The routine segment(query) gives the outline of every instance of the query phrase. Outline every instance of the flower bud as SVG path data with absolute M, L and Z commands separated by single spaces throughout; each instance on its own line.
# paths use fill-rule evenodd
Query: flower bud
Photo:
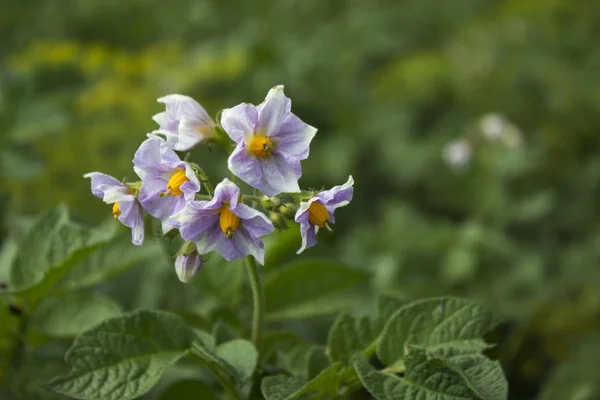
M 261 199 L 261 205 L 266 209 L 274 209 L 280 206 L 281 204 L 281 199 L 277 196 L 272 197 L 270 198 L 267 196 L 263 196 Z
M 288 228 L 287 224 L 285 220 L 280 213 L 274 212 L 270 212 L 269 214 L 269 218 L 271 221 L 274 227 L 279 230 L 287 229 Z
M 283 217 L 290 219 L 294 219 L 296 213 L 298 209 L 298 205 L 291 203 L 285 203 L 279 207 L 279 211 Z
M 178 277 L 181 282 L 186 283 L 200 270 L 203 264 L 202 256 L 195 250 L 190 253 L 186 255 L 183 252 L 177 255 L 175 262 L 175 266 L 176 272 Z

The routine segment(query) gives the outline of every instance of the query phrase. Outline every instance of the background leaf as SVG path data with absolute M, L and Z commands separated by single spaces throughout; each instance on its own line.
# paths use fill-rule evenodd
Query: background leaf
M 377 353 L 380 359 L 387 365 L 391 365 L 402 358 L 405 353 L 404 347 L 408 344 L 422 346 L 429 350 L 440 349 L 451 347 L 467 352 L 478 352 L 488 346 L 480 337 L 497 325 L 498 321 L 495 316 L 472 301 L 453 298 L 434 298 L 415 302 L 401 308 L 389 319 L 381 335 L 377 348 Z
M 282 319 L 295 319 L 311 317 L 327 314 L 352 306 L 348 294 L 350 289 L 356 288 L 367 281 L 369 277 L 367 273 L 339 264 L 333 264 L 323 261 L 298 261 L 277 270 L 268 275 L 265 281 L 266 311 L 266 318 L 271 320 Z
M 121 400 L 134 399 L 148 391 L 159 379 L 164 370 L 181 358 L 192 348 L 192 342 L 199 340 L 195 333 L 188 328 L 180 317 L 162 312 L 140 311 L 106 321 L 77 337 L 65 358 L 72 368 L 68 375 L 54 379 L 49 385 L 53 390 L 78 399 L 93 400 Z
M 378 400 L 436 400 L 440 399 L 449 400 L 470 400 L 476 397 L 462 380 L 459 375 L 437 360 L 428 359 L 425 351 L 416 349 L 408 354 L 405 361 L 405 375 L 401 378 L 392 374 L 374 370 L 362 356 L 357 356 L 353 363 L 355 369 L 364 387 Z
M 221 398 L 217 395 L 213 388 L 200 381 L 194 380 L 184 380 L 175 383 L 170 386 L 160 395 L 159 400 L 217 400 Z
M 228 364 L 232 369 L 238 382 L 243 383 L 249 380 L 252 376 L 257 365 L 258 357 L 258 353 L 252 343 L 246 340 L 240 339 L 236 339 L 219 345 L 216 349 L 216 355 Z
M 335 394 L 341 382 L 341 378 L 339 374 L 340 364 L 333 364 L 309 381 L 299 377 L 292 377 L 280 375 L 271 377 L 267 377 L 263 379 L 261 387 L 262 392 L 267 400 L 292 400 L 304 395 L 315 392 L 323 392 L 330 395 Z
M 49 336 L 60 338 L 66 338 L 73 337 L 107 319 L 118 316 L 122 312 L 119 304 L 104 296 L 98 294 L 88 293 L 73 293 L 65 295 L 45 298 L 38 306 L 32 315 L 30 321 L 31 329 Z

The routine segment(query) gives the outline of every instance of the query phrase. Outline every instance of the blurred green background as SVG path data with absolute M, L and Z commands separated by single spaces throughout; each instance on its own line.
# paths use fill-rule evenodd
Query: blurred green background
M 580 399 L 600 398 L 588 382 L 600 381 L 589 369 L 600 364 L 600 207 L 596 206 L 600 195 L 600 2 L 559 0 L 378 0 L 368 1 L 318 0 L 254 1 L 60 0 L 3 1 L 0 16 L 0 204 L 3 220 L 0 237 L 5 246 L 17 240 L 28 217 L 64 201 L 78 220 L 97 224 L 110 216 L 110 208 L 91 195 L 83 173 L 96 170 L 135 180 L 130 160 L 146 133 L 156 128 L 150 116 L 163 110 L 155 98 L 172 93 L 186 94 L 198 100 L 211 114 L 241 102 L 260 103 L 271 86 L 283 83 L 297 115 L 319 129 L 303 168 L 302 187 L 330 187 L 344 182 L 351 173 L 356 181 L 354 203 L 338 212 L 335 236 L 320 235 L 320 244 L 306 255 L 333 257 L 372 272 L 374 292 L 409 298 L 453 294 L 475 299 L 500 313 L 507 322 L 497 334 L 500 346 L 492 351 L 502 361 L 511 386 L 511 399 L 534 399 L 544 388 L 551 375 L 581 381 Z M 216 182 L 226 175 L 225 154 L 218 148 L 201 147 L 193 155 Z M 180 290 L 172 269 L 163 269 L 176 291 Z M 117 282 L 109 290 L 116 293 L 127 290 Z

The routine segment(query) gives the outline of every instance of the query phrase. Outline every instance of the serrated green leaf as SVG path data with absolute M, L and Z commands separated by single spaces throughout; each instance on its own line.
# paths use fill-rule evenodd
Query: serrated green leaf
M 405 358 L 405 372 L 402 378 L 391 373 L 375 370 L 362 355 L 354 358 L 353 365 L 356 372 L 364 387 L 378 400 L 472 400 L 476 398 L 473 392 L 468 388 L 459 375 L 447 367 L 440 360 L 428 358 L 424 349 L 412 349 Z
M 492 314 L 471 301 L 453 298 L 434 298 L 415 302 L 401 308 L 388 321 L 381 335 L 377 348 L 377 353 L 382 362 L 391 366 L 405 355 L 404 347 L 408 344 L 421 346 L 429 350 L 434 350 L 449 347 L 467 352 L 478 352 L 489 346 L 480 337 L 497 325 L 498 321 Z
M 316 392 L 322 392 L 331 396 L 336 393 L 341 383 L 341 377 L 339 373 L 341 365 L 338 363 L 331 365 L 320 373 L 310 381 L 300 377 L 293 377 L 281 375 L 273 376 L 264 378 L 261 384 L 261 391 L 267 400 L 291 400 L 299 398 L 301 396 Z
M 216 355 L 228 364 L 234 372 L 237 381 L 243 383 L 249 380 L 252 376 L 256 367 L 258 359 L 258 353 L 253 344 L 246 340 L 240 339 L 236 339 L 220 345 L 216 349 Z
M 357 287 L 368 280 L 369 274 L 340 264 L 333 264 L 322 261 L 300 261 L 275 271 L 268 275 L 265 284 L 266 308 L 266 319 L 274 320 L 287 319 L 297 319 L 329 314 L 345 308 L 349 307 L 349 290 Z
M 380 332 L 375 325 L 375 322 L 366 317 L 355 318 L 347 314 L 343 313 L 338 318 L 331 329 L 329 333 L 327 345 L 328 347 L 328 354 L 332 362 L 340 362 L 344 365 L 350 365 L 352 356 L 358 352 L 363 352 L 374 342 Z
M 39 216 L 25 235 L 21 241 L 17 252 L 15 261 L 12 265 L 10 276 L 11 280 L 11 287 L 17 289 L 30 286 L 42 280 L 48 264 L 45 253 L 48 251 L 53 236 L 62 226 L 68 222 L 68 215 L 66 207 L 63 204 L 54 209 L 49 210 Z
M 482 354 L 460 354 L 442 359 L 448 367 L 459 374 L 470 389 L 480 398 L 484 400 L 506 400 L 508 396 L 508 384 L 505 377 L 499 362 L 490 360 Z
M 73 337 L 82 332 L 107 319 L 115 317 L 121 314 L 120 306 L 115 302 L 104 296 L 96 294 L 83 294 L 73 293 L 61 296 L 46 298 L 38 305 L 31 317 L 31 329 L 52 337 L 63 338 Z
M 200 381 L 194 380 L 184 380 L 175 383 L 170 386 L 160 395 L 159 400 L 216 400 L 221 399 L 217 395 L 213 388 Z
M 55 209 L 45 213 L 38 218 L 20 244 L 15 261 L 12 265 L 11 272 L 11 292 L 27 297 L 32 303 L 43 297 L 74 266 L 88 255 L 110 239 L 114 231 L 92 229 L 68 221 L 68 213 L 63 205 Z
M 78 399 L 93 400 L 122 400 L 133 399 L 145 393 L 157 382 L 164 370 L 186 355 L 198 338 L 194 331 L 188 328 L 181 317 L 163 312 L 140 311 L 108 320 L 78 336 L 66 356 L 66 361 L 73 367 L 68 375 L 55 379 L 48 384 L 51 389 Z
M 160 243 L 147 239 L 143 246 L 132 246 L 130 233 L 121 234 L 109 241 L 106 245 L 94 252 L 71 269 L 60 282 L 60 286 L 68 290 L 80 289 L 92 286 L 112 278 L 122 273 L 145 260 L 151 259 L 158 256 L 164 251 Z

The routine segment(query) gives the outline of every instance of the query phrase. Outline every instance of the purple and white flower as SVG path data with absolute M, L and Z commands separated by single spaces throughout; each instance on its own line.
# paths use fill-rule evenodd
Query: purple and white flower
M 336 186 L 329 190 L 321 192 L 312 197 L 306 202 L 301 202 L 300 207 L 296 213 L 295 217 L 295 221 L 299 223 L 302 240 L 302 245 L 297 253 L 299 254 L 307 248 L 314 246 L 316 243 L 316 234 L 320 228 L 326 227 L 330 224 L 335 223 L 334 212 L 337 208 L 347 205 L 352 200 L 354 180 L 350 175 L 348 180 L 345 184 Z
M 240 189 L 227 179 L 225 179 L 215 187 L 214 197 L 209 201 L 194 201 L 188 202 L 185 208 L 172 217 L 173 223 L 178 225 L 181 236 L 185 240 L 195 242 L 198 253 L 205 254 L 214 250 L 220 253 L 226 260 L 230 261 L 250 255 L 254 256 L 259 263 L 264 264 L 264 245 L 260 237 L 272 232 L 274 228 L 270 221 L 260 212 L 240 202 Z
M 85 178 L 91 178 L 91 190 L 94 196 L 101 198 L 106 204 L 113 204 L 112 210 L 114 218 L 119 220 L 122 224 L 130 228 L 132 232 L 132 241 L 134 245 L 142 245 L 144 238 L 144 218 L 142 208 L 136 197 L 127 186 L 113 177 L 99 172 L 92 172 L 84 175 Z
M 177 255 L 175 262 L 175 267 L 176 273 L 178 277 L 181 282 L 186 283 L 202 268 L 203 264 L 203 260 L 201 255 L 197 251 L 193 251 L 188 254 L 181 253 Z
M 251 104 L 243 103 L 232 108 L 223 110 L 221 121 L 221 125 L 230 138 L 237 144 L 228 161 L 228 166 L 232 173 L 250 185 L 258 189 L 268 196 L 272 197 L 283 192 L 299 192 L 298 179 L 302 176 L 300 161 L 306 159 L 309 154 L 309 145 L 318 130 L 304 122 L 291 112 L 291 100 L 284 95 L 283 86 L 279 85 L 269 91 L 264 102 L 257 106 Z
M 152 133 L 155 134 L 160 134 L 164 135 L 169 146 L 178 151 L 187 151 L 205 139 L 214 136 L 215 123 L 202 106 L 190 97 L 178 94 L 172 94 L 159 98 L 157 101 L 166 105 L 166 111 L 153 115 L 153 120 L 159 124 L 160 128 Z
M 195 195 L 200 189 L 200 183 L 189 163 L 181 160 L 167 142 L 161 138 L 153 136 L 144 141 L 136 152 L 133 160 L 134 170 L 142 181 L 138 198 L 143 208 L 151 215 L 161 220 L 163 234 L 174 228 L 169 218 L 183 208 L 186 202 L 193 200 Z

